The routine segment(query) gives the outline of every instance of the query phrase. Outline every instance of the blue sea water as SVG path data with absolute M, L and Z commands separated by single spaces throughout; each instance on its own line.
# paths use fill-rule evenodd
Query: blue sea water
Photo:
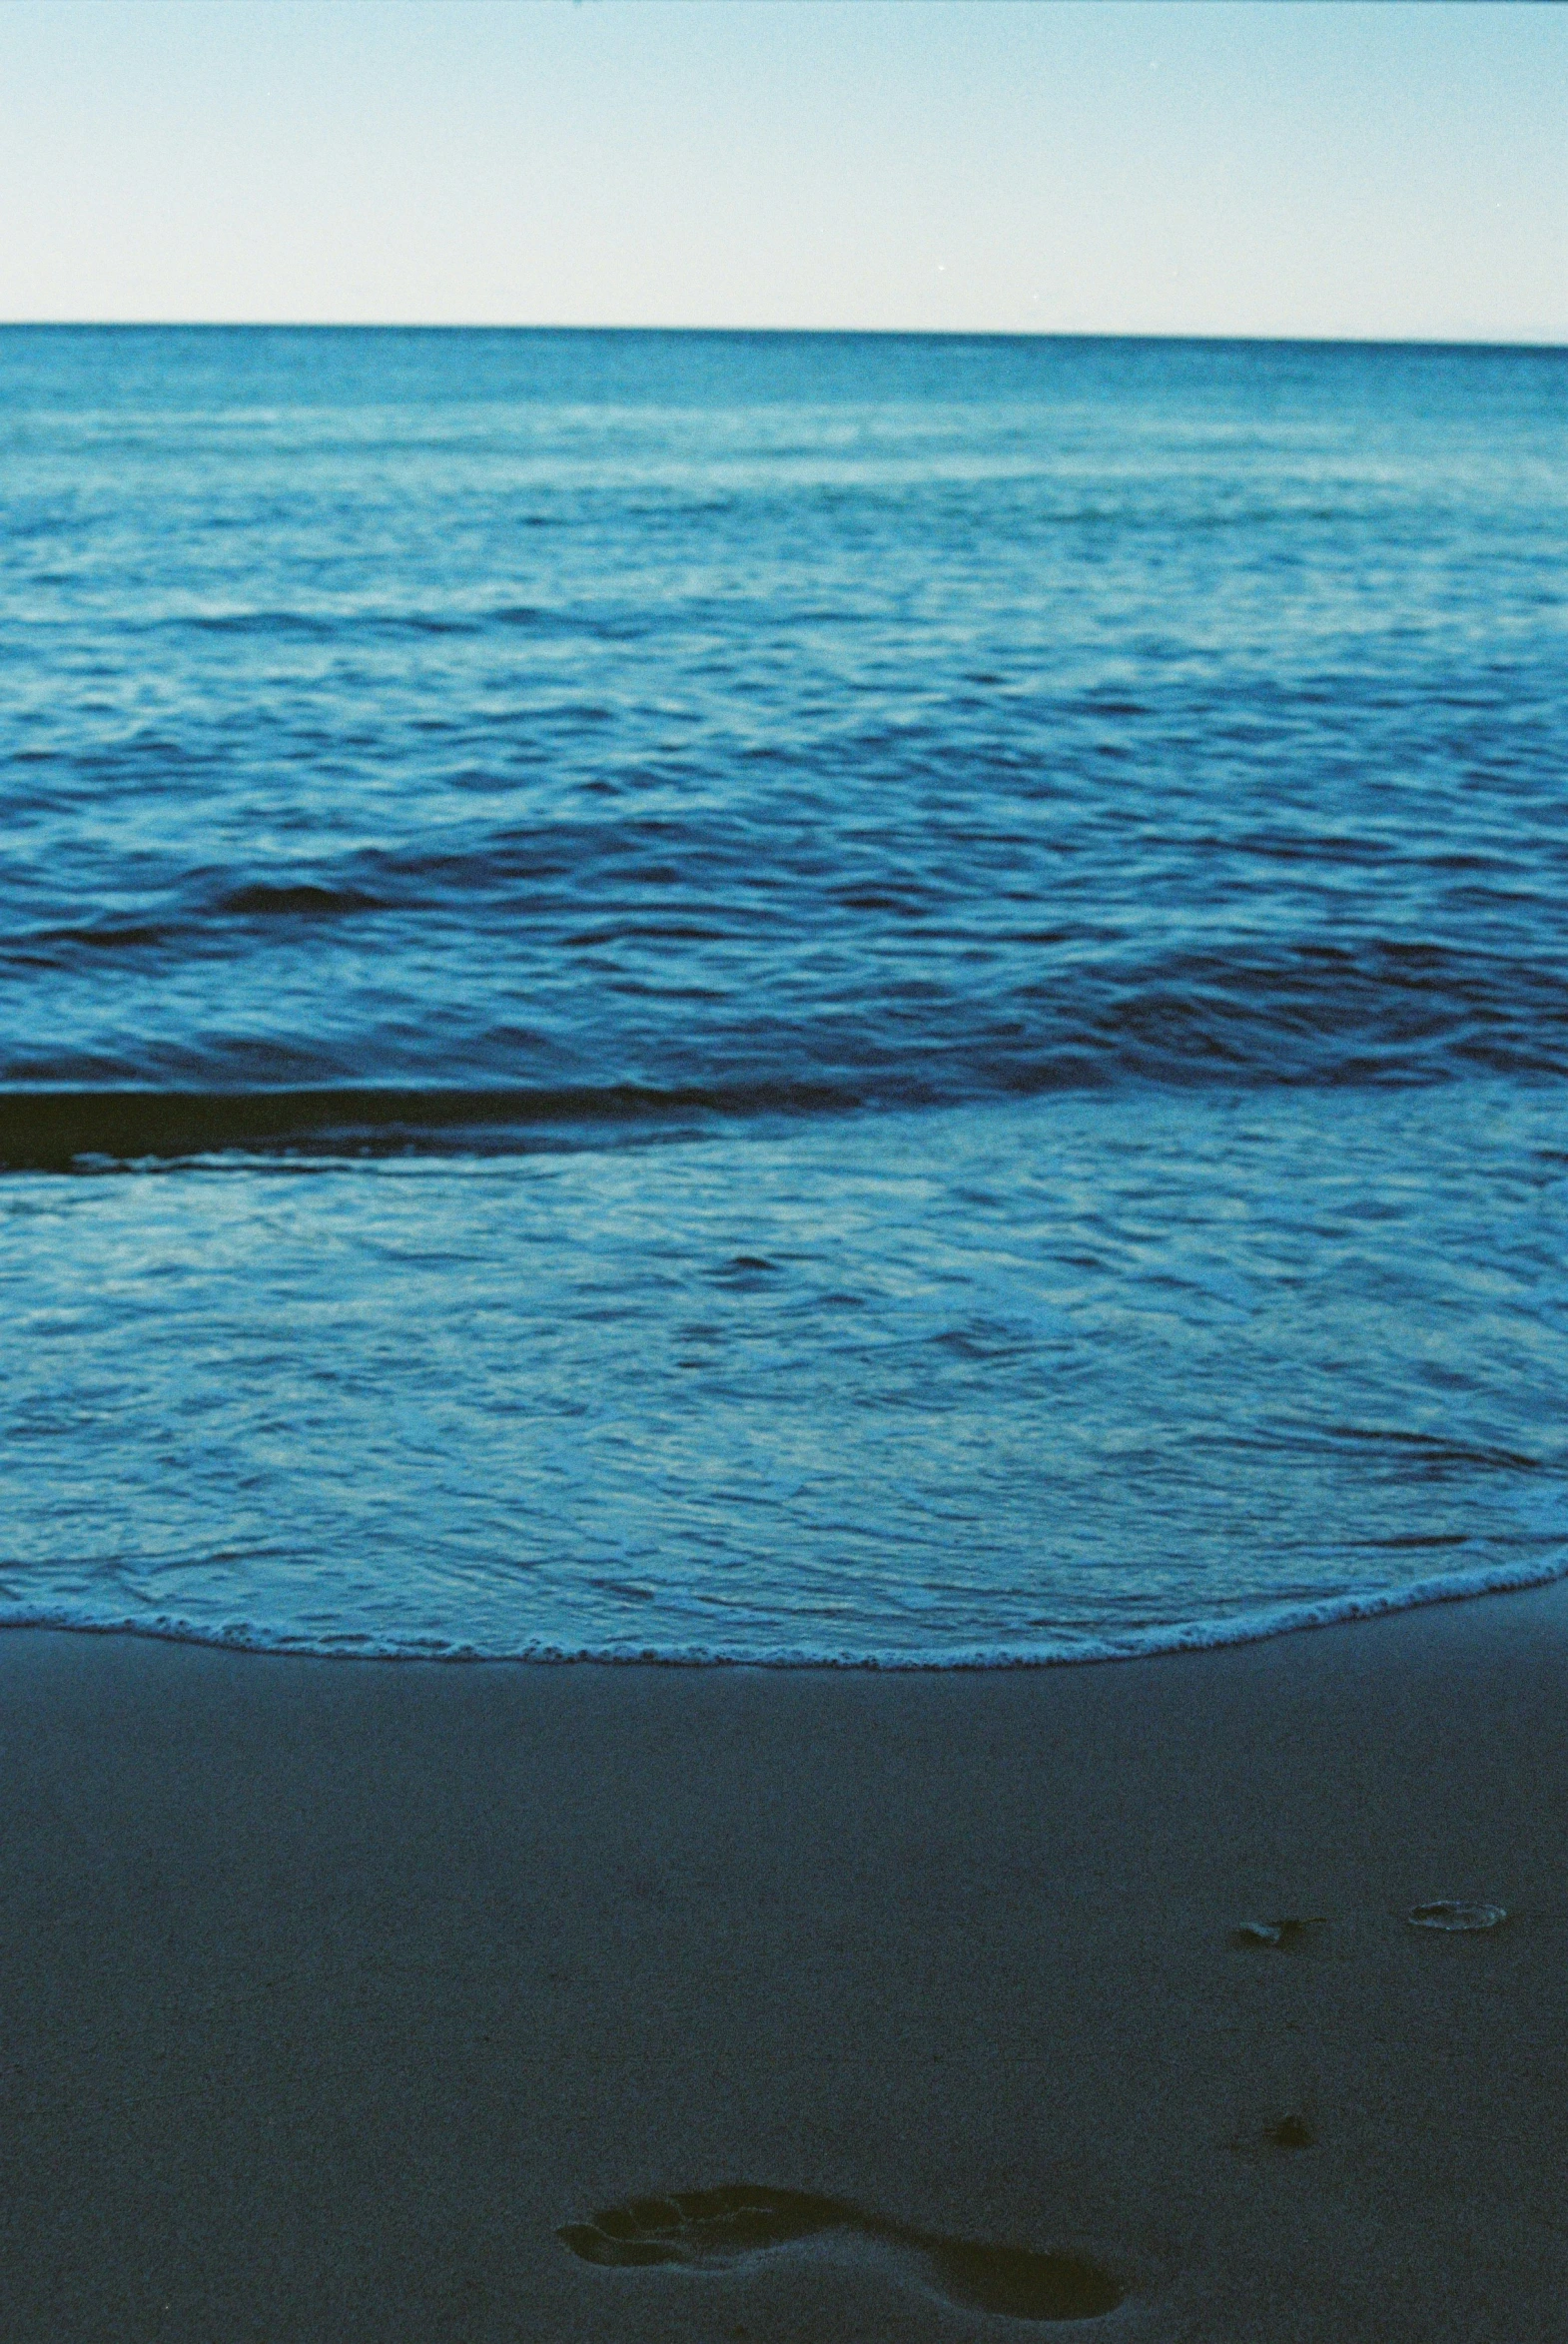
M 780 335 L 7 328 L 0 347 L 0 1615 L 314 1650 L 948 1663 L 1086 1657 L 1214 1639 L 1568 1571 L 1568 355 L 1557 351 Z

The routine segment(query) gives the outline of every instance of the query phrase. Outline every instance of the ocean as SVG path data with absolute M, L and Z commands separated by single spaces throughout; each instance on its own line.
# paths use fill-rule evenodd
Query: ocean
M 1568 1555 L 1568 353 L 1548 350 L 782 334 L 5 328 L 0 351 L 0 1618 L 328 1653 L 965 1666 L 1109 1658 L 1557 1577 Z

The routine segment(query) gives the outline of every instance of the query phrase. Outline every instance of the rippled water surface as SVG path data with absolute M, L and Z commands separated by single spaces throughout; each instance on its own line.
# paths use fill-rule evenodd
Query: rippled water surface
M 1556 1571 L 1564 1557 L 1568 977 L 1568 356 L 1545 352 L 822 337 L 40 329 L 0 331 L 0 1612 L 356 1650 L 601 1651 L 936 1660 L 1114 1650 Z

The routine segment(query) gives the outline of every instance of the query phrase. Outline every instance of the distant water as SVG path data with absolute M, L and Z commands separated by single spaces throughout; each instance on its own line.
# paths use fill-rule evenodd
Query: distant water
M 1568 353 L 1498 350 L 798 336 L 6 329 L 0 340 L 0 1614 L 310 1649 L 956 1662 L 1124 1653 L 1559 1574 L 1568 1557 Z

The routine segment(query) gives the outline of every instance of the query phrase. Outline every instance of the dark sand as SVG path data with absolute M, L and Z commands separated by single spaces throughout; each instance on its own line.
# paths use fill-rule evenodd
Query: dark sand
M 913 1676 L 305 1662 L 31 1630 L 0 1635 L 1 2336 L 5 2344 L 492 2339 L 869 2344 L 1076 2334 L 1274 2344 L 1527 2344 L 1568 2335 L 1568 1589 L 1555 1587 L 1210 1654 L 1050 1672 Z M 804 2237 L 719 2269 L 585 2262 L 556 2233 L 632 2196 L 739 2183 L 830 2196 L 894 2227 Z M 1087 2256 L 1131 2291 L 1120 2309 L 1079 2326 L 1034 2326 L 957 2304 L 907 2231 Z M 1495 1934 L 1444 1941 L 1407 1928 L 1405 1908 L 1436 1897 L 1487 1898 L 1511 1909 Z M 1279 1953 L 1232 1946 L 1237 1922 L 1328 1915 Z

